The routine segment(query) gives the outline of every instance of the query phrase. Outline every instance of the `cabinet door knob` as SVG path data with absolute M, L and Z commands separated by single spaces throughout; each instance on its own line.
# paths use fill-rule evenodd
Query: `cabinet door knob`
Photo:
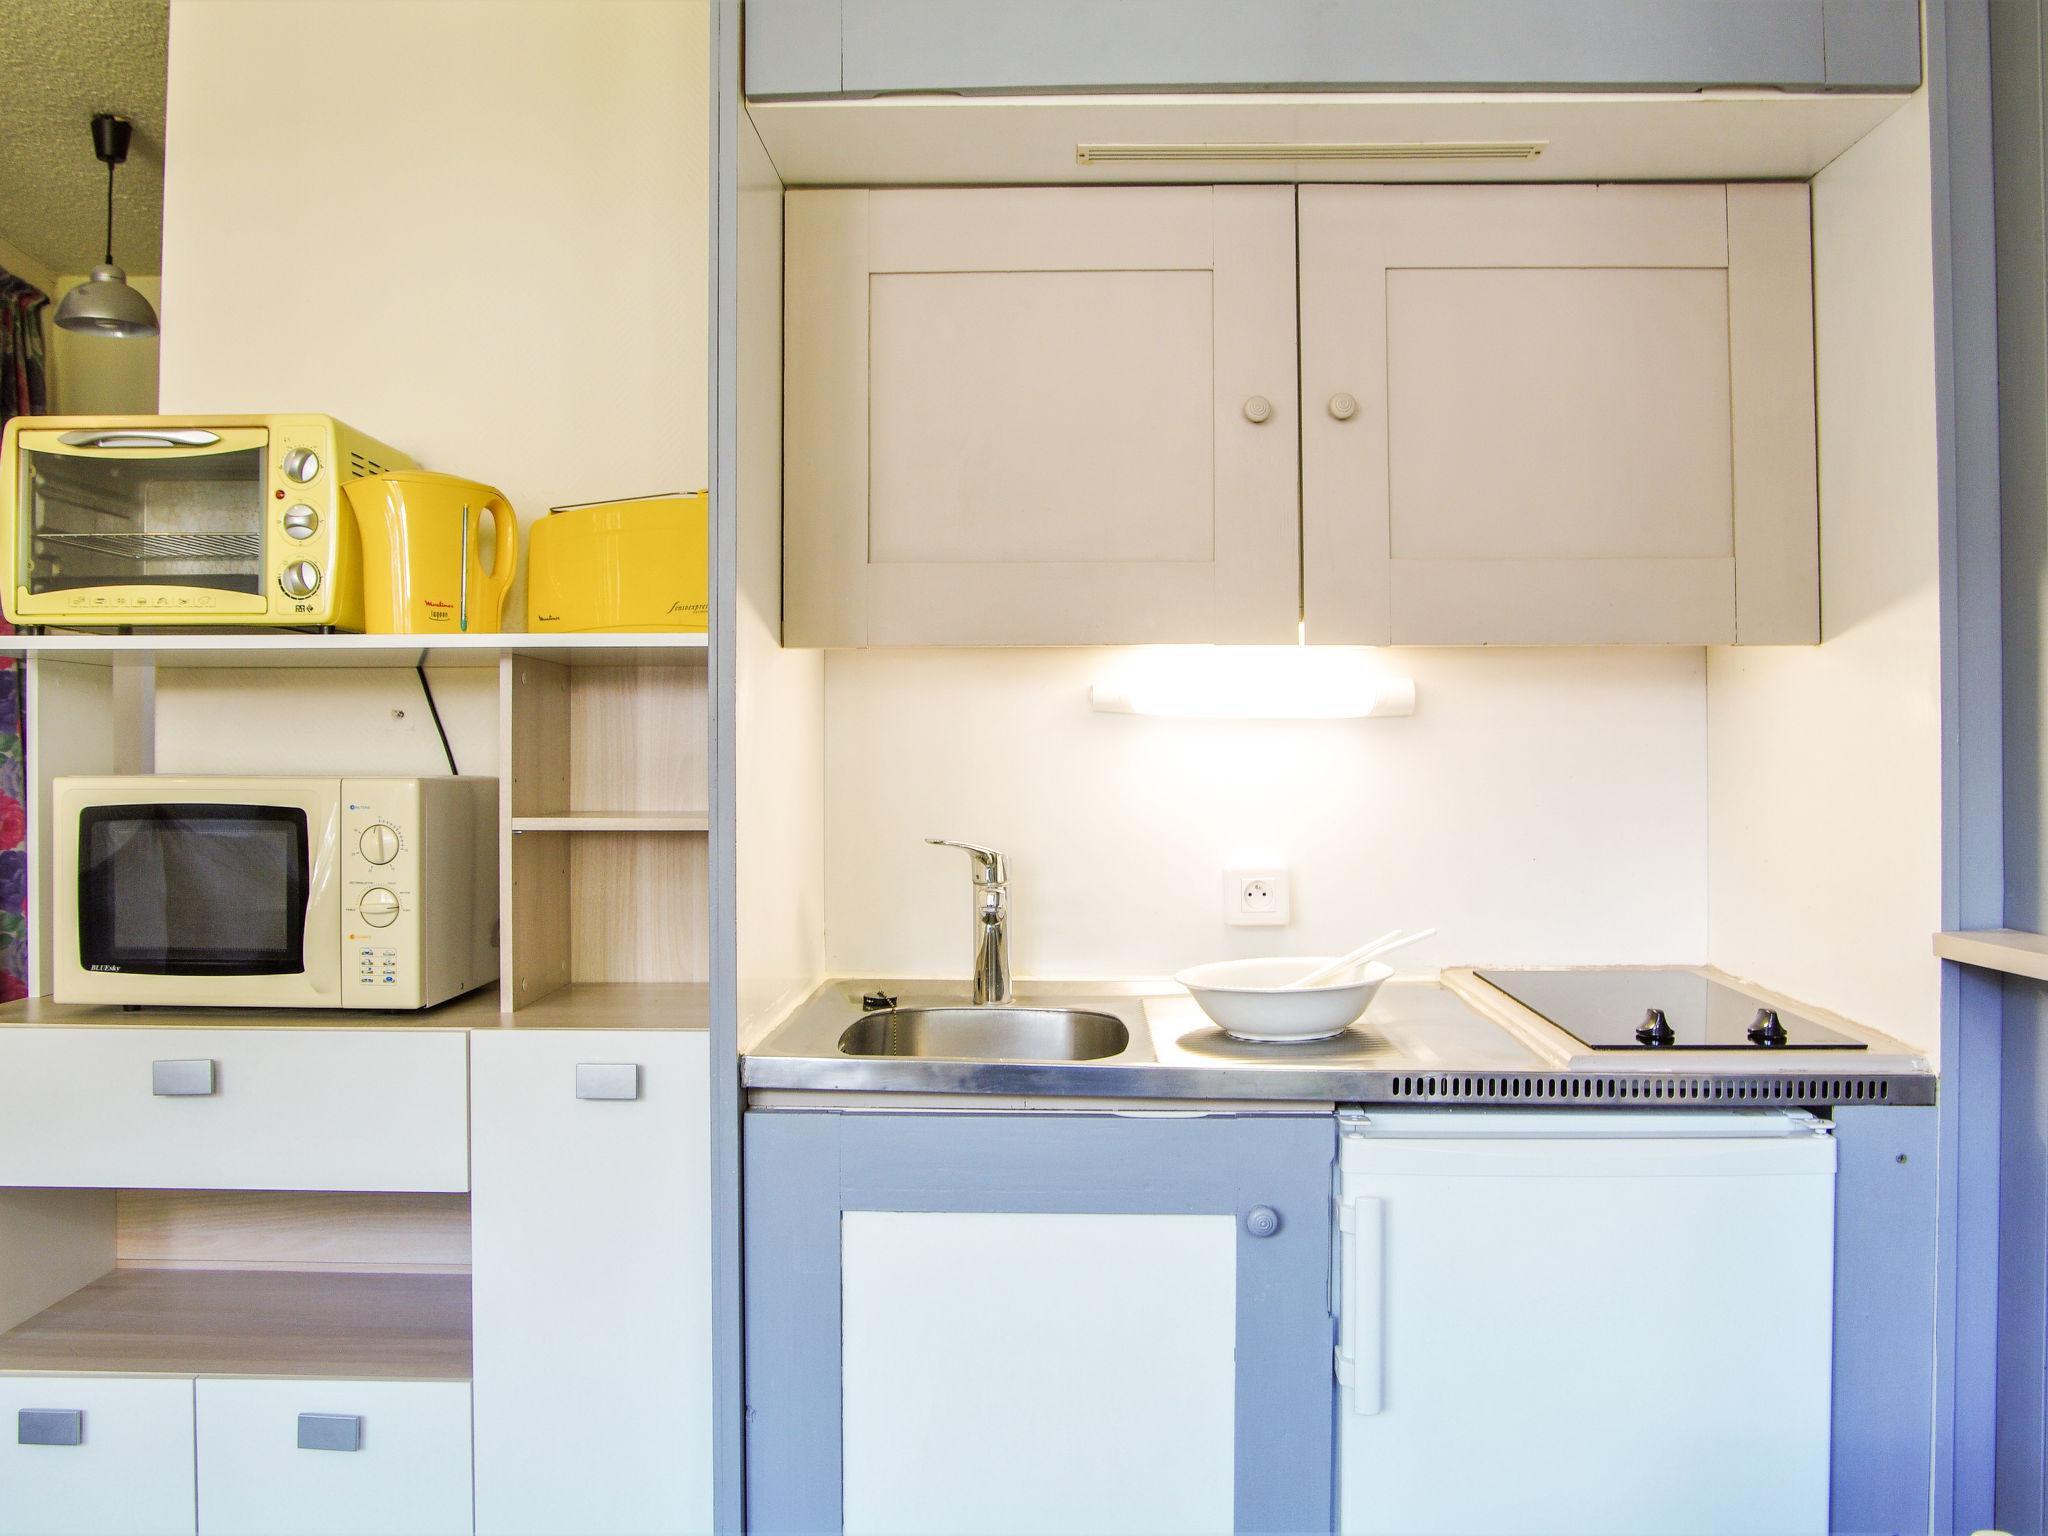
M 1280 1230 L 1281 1220 L 1279 1213 L 1269 1206 L 1259 1205 L 1246 1214 L 1245 1225 L 1250 1235 L 1257 1238 L 1268 1238 Z
M 152 1093 L 156 1096 L 209 1096 L 216 1091 L 216 1063 L 210 1059 L 175 1059 L 152 1061 Z
M 321 1413 L 300 1413 L 297 1419 L 297 1448 L 304 1450 L 354 1452 L 362 1450 L 364 1416 Z
M 18 1413 L 17 1443 L 21 1445 L 48 1446 L 78 1446 L 82 1444 L 82 1410 L 22 1409 Z
M 575 1097 L 584 1100 L 638 1100 L 640 1091 L 638 1064 L 580 1063 L 575 1068 Z
M 1265 396 L 1255 394 L 1246 400 L 1243 407 L 1243 414 L 1248 421 L 1254 424 L 1262 424 L 1270 418 L 1273 412 L 1272 404 Z
M 1327 408 L 1331 417 L 1339 421 L 1348 421 L 1358 413 L 1359 405 L 1356 397 L 1347 392 L 1337 392 L 1330 397 Z

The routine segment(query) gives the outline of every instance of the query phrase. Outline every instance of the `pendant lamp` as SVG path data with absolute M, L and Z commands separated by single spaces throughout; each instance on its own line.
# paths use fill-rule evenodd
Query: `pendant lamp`
M 65 293 L 54 315 L 56 325 L 68 331 L 122 338 L 156 336 L 159 331 L 159 320 L 147 300 L 128 283 L 124 270 L 114 264 L 112 250 L 114 169 L 126 160 L 133 126 L 126 118 L 111 114 L 97 114 L 90 120 L 96 156 L 108 167 L 106 256 L 104 263 L 92 269 L 89 280 Z

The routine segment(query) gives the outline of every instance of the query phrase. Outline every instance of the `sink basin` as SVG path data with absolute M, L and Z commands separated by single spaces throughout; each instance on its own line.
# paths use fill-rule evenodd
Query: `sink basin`
M 1115 1055 L 1127 1048 L 1130 1038 L 1125 1022 L 1112 1015 L 1094 1011 L 1046 1007 L 962 1006 L 889 1009 L 867 1013 L 844 1030 L 837 1043 L 842 1055 L 865 1057 L 910 1057 L 986 1061 L 1065 1062 L 1093 1060 Z

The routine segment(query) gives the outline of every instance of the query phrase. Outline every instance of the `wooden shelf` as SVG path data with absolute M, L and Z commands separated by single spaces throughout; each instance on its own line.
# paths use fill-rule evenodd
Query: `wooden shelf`
M 92 1373 L 467 1380 L 472 1370 L 470 1279 L 469 1275 L 118 1268 L 0 1336 L 0 1371 Z
M 2041 981 L 2048 981 L 2048 935 L 2024 930 L 1997 929 L 1938 932 L 1933 941 L 1934 952 L 1939 958 Z
M 702 814 L 647 815 L 627 813 L 617 814 L 580 812 L 561 816 L 519 816 L 511 819 L 513 833 L 600 832 L 627 833 L 701 833 L 709 830 L 709 816 Z
M 501 654 L 527 655 L 575 666 L 703 666 L 707 658 L 708 636 L 667 632 L 636 634 L 601 633 L 585 634 L 316 635 L 271 632 L 254 634 L 151 634 L 109 635 L 76 633 L 0 636 L 0 655 L 68 660 L 91 664 L 198 668 L 436 666 L 496 667 Z

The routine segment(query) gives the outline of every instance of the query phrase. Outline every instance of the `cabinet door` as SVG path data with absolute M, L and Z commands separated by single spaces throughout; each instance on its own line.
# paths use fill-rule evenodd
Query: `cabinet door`
M 455 1536 L 471 1531 L 470 1387 L 464 1382 L 207 1379 L 198 1382 L 196 1429 L 200 1536 Z
M 795 191 L 786 200 L 784 641 L 793 645 L 1106 643 L 1294 640 L 1299 606 L 1293 190 L 1282 187 Z
M 709 1218 L 708 1036 L 698 1031 L 478 1031 L 472 1052 L 474 1388 L 477 1529 L 486 1533 L 659 1533 L 709 1530 L 711 1518 L 711 1358 Z
M 1328 1529 L 1331 1510 L 1330 1118 L 1326 1116 L 1166 1117 L 1069 1114 L 851 1114 L 757 1111 L 746 1117 L 748 1524 L 753 1531 L 1146 1533 Z
M 1818 547 L 1808 195 L 1802 185 L 1629 187 L 1303 187 L 1302 192 L 1304 613 L 1309 640 L 1348 643 L 1817 643 Z
M 0 1376 L 0 1534 L 19 1536 L 188 1536 L 195 1530 L 193 1382 L 190 1378 Z

